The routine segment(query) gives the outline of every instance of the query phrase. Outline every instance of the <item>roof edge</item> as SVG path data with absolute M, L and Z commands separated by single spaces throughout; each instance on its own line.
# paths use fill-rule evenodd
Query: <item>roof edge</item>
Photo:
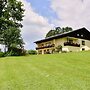
M 88 31 L 89 33 L 90 31 L 88 30 L 84 27 L 82 28 L 71 31 L 60 34 L 56 35 L 46 38 L 36 41 L 33 43 L 38 43 L 42 41 L 52 39 L 59 36 L 67 34 L 73 32 L 84 29 Z

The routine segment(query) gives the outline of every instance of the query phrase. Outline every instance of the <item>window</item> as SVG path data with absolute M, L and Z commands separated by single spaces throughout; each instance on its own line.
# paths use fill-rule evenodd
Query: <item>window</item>
M 82 45 L 85 45 L 85 41 L 82 41 Z
M 40 45 L 43 46 L 44 46 L 44 44 Z
M 46 50 L 44 50 L 44 54 L 46 54 Z
M 82 48 L 82 51 L 86 50 L 84 49 L 86 48 Z
M 50 50 L 48 48 L 47 50 L 47 54 L 50 54 Z
M 83 35 L 80 36 L 83 37 Z
M 48 43 L 44 44 L 47 46 L 48 46 Z
M 46 50 L 49 51 L 49 49 Z
M 47 43 L 50 45 L 51 45 L 51 42 Z
M 51 45 L 51 42 L 48 42 L 45 44 L 46 46 Z
M 76 35 L 79 36 L 79 34 Z

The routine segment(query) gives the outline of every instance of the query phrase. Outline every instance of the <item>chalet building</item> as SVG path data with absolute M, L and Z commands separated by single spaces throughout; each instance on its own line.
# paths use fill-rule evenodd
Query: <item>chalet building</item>
M 90 50 L 90 33 L 86 28 L 82 28 L 80 29 L 68 32 L 61 34 L 56 35 L 51 37 L 46 38 L 35 42 L 37 45 L 36 49 L 39 55 L 40 54 L 53 53 L 55 50 L 57 46 L 61 45 L 62 46 L 62 50 L 65 51 L 70 52 L 68 51 L 73 51 L 71 52 L 76 51 Z

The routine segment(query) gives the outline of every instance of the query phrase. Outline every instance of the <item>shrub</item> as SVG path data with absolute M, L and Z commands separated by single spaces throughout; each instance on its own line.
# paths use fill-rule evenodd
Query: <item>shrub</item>
M 26 50 L 20 48 L 14 47 L 10 47 L 10 50 L 6 52 L 6 56 L 25 56 L 26 54 Z
M 36 55 L 37 53 L 37 51 L 35 50 L 28 50 L 28 54 L 32 55 Z
M 4 57 L 5 53 L 4 52 L 0 52 L 0 57 Z

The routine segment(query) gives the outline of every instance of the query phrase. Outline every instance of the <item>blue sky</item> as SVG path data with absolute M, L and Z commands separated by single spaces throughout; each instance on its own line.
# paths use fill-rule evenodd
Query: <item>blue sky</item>
M 51 3 L 50 0 L 28 0 L 26 1 L 30 2 L 32 7 L 35 11 L 37 13 L 43 16 L 48 18 L 50 23 L 52 23 L 53 18 L 54 19 L 57 19 L 57 15 L 56 14 L 50 6 Z
M 46 33 L 51 29 L 53 29 L 57 26 L 64 27 L 68 26 L 74 28 L 72 29 L 76 29 L 80 28 L 85 27 L 89 30 L 90 30 L 90 0 L 20 0 L 24 5 L 25 12 L 24 14 L 25 16 L 22 23 L 23 24 L 23 28 L 21 29 L 21 33 L 24 41 L 25 43 L 25 49 L 35 49 L 36 46 L 34 42 L 41 39 L 45 38 Z
M 22 27 L 21 32 L 23 39 L 25 43 L 25 49 L 31 50 L 29 49 L 34 49 L 36 48 L 36 44 L 34 42 L 38 40 L 40 40 L 44 38 L 45 38 L 46 33 L 50 30 L 53 29 L 58 26 L 60 27 L 64 27 L 68 26 L 73 28 L 74 30 L 79 28 L 86 27 L 90 32 L 90 0 L 17 0 L 22 2 L 24 6 L 23 7 L 25 10 L 23 21 L 22 20 L 23 28 Z M 1 45 L 0 47 L 2 47 Z

